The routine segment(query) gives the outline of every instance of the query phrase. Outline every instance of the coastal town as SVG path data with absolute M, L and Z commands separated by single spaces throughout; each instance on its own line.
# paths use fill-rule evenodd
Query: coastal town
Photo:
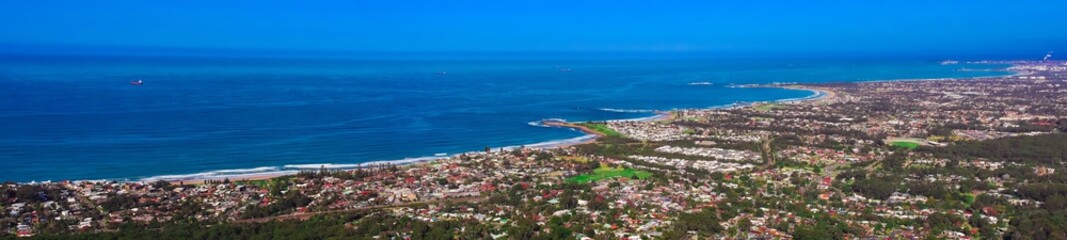
M 1067 63 L 1054 61 L 1010 62 L 1016 75 L 984 78 L 745 86 L 802 89 L 819 92 L 819 98 L 792 101 L 755 103 L 714 109 L 690 109 L 665 112 L 653 120 L 569 123 L 599 137 L 590 143 L 544 148 L 487 149 L 406 165 L 379 164 L 353 169 L 320 169 L 269 178 L 207 179 L 200 181 L 63 181 L 24 183 L 7 182 L 0 186 L 0 239 L 73 237 L 90 239 L 170 237 L 175 238 L 253 238 L 466 239 L 1067 239 L 1067 89 Z M 323 231 L 304 231 L 296 235 L 271 235 L 251 230 L 258 224 L 289 224 Z

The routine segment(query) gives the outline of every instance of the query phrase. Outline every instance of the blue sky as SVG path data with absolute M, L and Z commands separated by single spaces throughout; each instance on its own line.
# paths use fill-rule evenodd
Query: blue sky
M 435 1 L 145 1 L 123 0 L 95 1 L 35 1 L 5 1 L 0 4 L 0 50 L 41 51 L 78 48 L 168 48 L 341 51 L 407 51 L 482 52 L 504 51 L 539 52 L 557 51 L 632 52 L 812 53 L 817 52 L 882 54 L 908 52 L 922 53 L 1019 52 L 1040 56 L 1045 51 L 1067 47 L 1067 27 L 1060 16 L 1067 16 L 1067 1 L 821 1 L 817 3 L 764 1 Z

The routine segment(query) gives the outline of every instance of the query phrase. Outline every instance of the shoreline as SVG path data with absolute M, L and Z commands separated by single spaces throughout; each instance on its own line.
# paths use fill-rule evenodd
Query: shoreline
M 431 163 L 440 159 L 449 158 L 463 154 L 481 154 L 483 151 L 469 151 L 445 156 L 435 156 L 376 161 L 352 164 L 323 163 L 319 164 L 295 164 L 278 167 L 258 167 L 243 169 L 226 169 L 187 174 L 160 175 L 141 178 L 135 180 L 123 179 L 69 180 L 71 182 L 104 182 L 111 181 L 148 183 L 163 180 L 175 185 L 183 184 L 188 185 L 197 185 L 204 184 L 209 181 L 222 181 L 228 178 L 231 182 L 242 181 L 258 181 L 296 175 L 302 171 L 315 171 L 322 168 L 341 171 L 352 171 L 361 168 L 384 164 L 388 164 L 405 167 Z M 809 86 L 769 86 L 767 87 L 810 91 L 814 93 L 806 97 L 736 104 L 721 105 L 702 108 L 675 109 L 663 111 L 655 111 L 654 115 L 645 117 L 625 119 L 616 119 L 597 121 L 584 121 L 589 122 L 651 121 L 671 120 L 677 111 L 696 110 L 734 109 L 754 106 L 758 104 L 771 103 L 797 104 L 822 100 L 836 95 L 830 91 L 822 89 L 816 89 Z M 558 125 L 547 125 L 541 127 L 551 127 L 568 128 L 585 134 L 579 137 L 541 142 L 528 145 L 509 146 L 492 148 L 493 152 L 510 150 L 523 147 L 530 148 L 545 149 L 562 148 L 595 142 L 602 134 L 570 122 Z M 32 181 L 31 183 L 61 182 L 62 181 Z
M 829 99 L 836 97 L 836 93 L 828 90 L 812 88 L 805 86 L 775 86 L 779 88 L 810 91 L 814 93 L 806 97 L 740 104 L 733 104 L 691 109 L 675 109 L 667 111 L 656 111 L 655 115 L 640 118 L 604 120 L 603 122 L 636 121 L 657 121 L 672 120 L 676 112 L 690 110 L 705 110 L 732 109 L 750 107 L 760 104 L 774 102 L 774 103 L 795 104 L 812 103 Z M 582 132 L 586 135 L 574 138 L 537 143 L 528 145 L 501 147 L 490 151 L 499 151 L 516 149 L 521 147 L 543 149 L 563 148 L 578 145 L 593 143 L 604 134 L 575 123 L 596 122 L 601 121 L 587 121 L 583 122 L 557 122 L 543 123 L 545 127 L 567 128 Z M 300 170 L 288 170 L 293 172 L 283 171 L 257 174 L 239 175 L 224 176 L 203 178 L 196 178 L 184 180 L 180 179 L 169 179 L 157 177 L 143 178 L 141 182 L 164 180 L 175 184 L 198 185 L 206 182 L 227 179 L 231 181 L 251 181 L 268 180 L 281 177 L 296 175 Z M 401 160 L 371 162 L 356 164 L 301 164 L 307 166 L 320 165 L 327 169 L 349 171 L 376 164 L 391 164 L 399 166 L 412 166 L 431 163 L 440 159 L 453 157 L 462 154 L 478 154 L 482 151 L 470 151 L 441 157 L 434 157 L 412 158 L 418 160 L 412 161 L 407 159 Z M 332 166 L 352 166 L 335 168 Z M 302 170 L 315 170 L 308 168 L 303 168 Z
M 242 169 L 217 170 L 188 174 L 160 175 L 141 178 L 134 180 L 128 178 L 122 179 L 68 180 L 72 182 L 96 182 L 109 181 L 146 183 L 162 180 L 176 184 L 180 183 L 196 185 L 211 181 L 220 181 L 226 179 L 233 181 L 248 181 L 267 180 L 282 177 L 295 175 L 302 171 L 313 171 L 323 168 L 342 171 L 350 171 L 361 168 L 383 164 L 389 164 L 399 166 L 411 166 L 430 163 L 440 159 L 449 158 L 463 154 L 479 154 L 483 151 L 467 151 L 445 156 L 431 156 L 390 160 L 373 161 L 353 164 L 338 164 L 334 163 L 286 165 L 281 167 L 261 167 Z M 838 97 L 835 92 L 816 86 L 823 84 L 832 84 L 841 82 L 827 82 L 825 83 L 795 83 L 787 85 L 762 85 L 756 87 L 765 88 L 777 88 L 811 92 L 814 94 L 804 97 L 742 103 L 738 103 L 700 108 L 675 109 L 662 111 L 654 111 L 654 115 L 645 117 L 626 119 L 615 119 L 589 122 L 650 121 L 671 120 L 676 112 L 691 110 L 705 110 L 734 109 L 752 107 L 761 104 L 777 103 L 782 104 L 810 104 L 821 103 Z M 573 138 L 553 140 L 526 145 L 498 147 L 491 151 L 511 150 L 522 147 L 542 149 L 563 148 L 577 145 L 593 143 L 599 138 L 600 134 L 587 128 L 568 124 L 569 126 L 541 126 L 545 127 L 562 127 L 585 133 L 584 135 Z M 920 81 L 961 80 L 1020 76 L 1026 73 L 1017 71 L 1008 71 L 1012 73 L 1000 76 L 991 76 L 956 78 L 935 78 L 855 81 L 847 83 L 881 82 L 892 81 Z M 55 181 L 31 181 L 30 184 L 69 181 L 65 180 Z

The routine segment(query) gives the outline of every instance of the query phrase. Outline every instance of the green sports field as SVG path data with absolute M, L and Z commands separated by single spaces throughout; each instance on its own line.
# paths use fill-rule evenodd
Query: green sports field
M 622 137 L 622 134 L 619 133 L 613 130 L 605 124 L 601 123 L 584 123 L 580 125 L 582 125 L 590 129 L 591 130 L 598 132 L 606 136 L 615 137 Z
M 595 169 L 593 173 L 580 175 L 566 179 L 567 182 L 585 183 L 617 177 L 622 177 L 631 178 L 635 176 L 640 179 L 645 179 L 651 176 L 652 174 L 646 171 L 627 168 L 614 168 L 603 166 L 599 167 L 601 168 Z
M 905 141 L 894 141 L 896 142 L 891 142 L 891 145 L 894 146 L 902 148 L 910 149 L 914 149 L 918 147 L 920 144 L 915 142 Z

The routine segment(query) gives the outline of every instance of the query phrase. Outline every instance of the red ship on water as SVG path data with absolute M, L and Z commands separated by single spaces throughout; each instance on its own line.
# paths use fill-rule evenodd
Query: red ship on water
M 136 86 L 141 86 L 143 85 L 143 81 L 141 80 L 133 80 L 135 81 L 130 81 L 130 84 Z

